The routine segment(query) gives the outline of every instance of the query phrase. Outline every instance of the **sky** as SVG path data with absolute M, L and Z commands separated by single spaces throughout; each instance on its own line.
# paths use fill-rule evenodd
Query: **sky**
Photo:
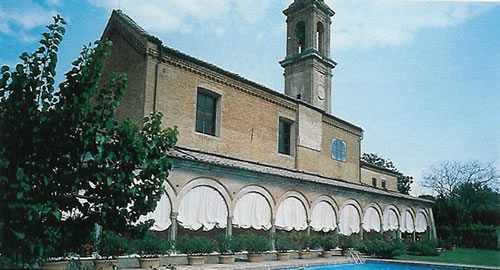
M 491 162 L 500 171 L 500 3 L 496 1 L 338 0 L 324 0 L 336 13 L 332 19 L 331 58 L 339 64 L 333 71 L 332 90 L 332 114 L 363 128 L 362 152 L 374 153 L 391 160 L 402 173 L 414 176 L 412 195 L 428 193 L 419 183 L 432 166 L 448 160 Z M 283 70 L 278 62 L 285 58 L 286 28 L 285 17 L 282 12 L 293 0 L 0 0 L 0 65 L 16 66 L 23 51 L 31 52 L 36 49 L 45 25 L 51 23 L 53 14 L 61 14 L 68 23 L 64 40 L 60 48 L 57 80 L 62 81 L 64 72 L 70 69 L 71 62 L 77 58 L 83 46 L 99 39 L 113 9 L 120 8 L 148 32 L 160 38 L 166 45 L 240 75 L 282 93 L 284 88 Z

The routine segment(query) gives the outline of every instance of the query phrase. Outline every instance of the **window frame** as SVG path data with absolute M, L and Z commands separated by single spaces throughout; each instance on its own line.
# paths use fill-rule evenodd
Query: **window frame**
M 213 137 L 220 137 L 220 129 L 221 107 L 221 95 L 217 93 L 207 89 L 203 87 L 197 87 L 196 96 L 195 116 L 195 120 L 194 127 L 195 133 Z M 199 112 L 200 104 L 200 95 L 213 99 L 213 104 L 211 107 L 213 114 L 212 119 L 210 120 L 213 127 L 213 132 L 207 131 L 204 128 L 200 129 L 198 125 L 199 121 L 206 121 L 206 119 L 199 119 L 200 115 L 200 110 Z M 201 113 L 206 113 L 205 111 Z
M 337 138 L 333 138 L 332 140 L 331 147 L 331 157 L 332 159 L 337 161 L 346 162 L 347 160 L 347 144 L 346 142 L 342 140 Z M 334 145 L 337 141 L 343 144 L 343 149 L 338 149 L 336 146 L 334 150 Z M 338 152 L 336 151 L 340 151 L 341 157 L 337 157 Z
M 377 178 L 376 177 L 372 177 L 372 185 L 373 187 L 377 187 Z
M 294 156 L 294 146 L 293 144 L 295 136 L 294 131 L 294 121 L 288 118 L 284 117 L 279 117 L 278 122 L 278 154 L 289 156 Z M 288 152 L 282 152 L 281 150 L 281 146 L 282 138 L 281 129 L 282 123 L 287 125 L 289 127 L 288 136 Z
M 387 189 L 387 181 L 384 179 L 382 179 L 381 182 L 381 188 L 385 190 Z

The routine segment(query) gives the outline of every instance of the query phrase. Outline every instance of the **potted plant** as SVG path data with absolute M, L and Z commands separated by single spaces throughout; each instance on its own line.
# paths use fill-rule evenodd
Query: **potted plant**
M 336 234 L 330 235 L 331 234 L 326 234 L 324 235 L 319 237 L 319 243 L 322 249 L 322 257 L 331 257 L 332 255 L 332 250 L 337 247 L 338 242 L 338 238 Z
M 248 234 L 250 235 L 242 236 L 240 239 L 241 242 L 243 247 L 248 253 L 247 255 L 248 261 L 253 262 L 260 262 L 262 259 L 262 253 L 271 249 L 271 247 L 267 239 L 261 236 L 257 236 L 252 234 Z
M 112 231 L 103 231 L 102 236 L 98 240 L 96 245 L 97 249 L 98 259 L 94 260 L 95 269 L 100 270 L 109 270 L 113 269 L 113 266 L 118 264 L 118 256 L 126 254 L 129 248 L 128 241 L 119 234 Z
M 241 244 L 236 239 L 231 236 L 229 236 L 224 234 L 220 234 L 216 236 L 217 250 L 220 253 L 219 258 L 219 262 L 222 264 L 229 264 L 234 263 L 235 259 L 235 253 L 241 251 Z
M 148 230 L 145 234 L 143 238 L 139 239 L 134 239 L 132 242 L 132 250 L 139 255 L 139 262 L 140 268 L 144 268 L 146 269 L 159 267 L 160 263 L 159 255 L 167 253 L 171 248 L 171 244 L 158 237 L 152 232 Z
M 192 238 L 188 237 L 189 236 L 185 236 L 177 243 L 177 249 L 182 253 L 187 254 L 188 265 L 199 265 L 204 264 L 205 260 L 205 255 L 210 253 L 214 251 L 214 246 L 211 241 L 204 237 L 196 236 Z
M 341 249 L 341 255 L 344 256 L 347 254 L 347 251 L 352 250 L 356 245 L 352 235 L 350 236 L 340 235 L 339 239 L 338 240 L 338 244 Z
M 297 245 L 295 241 L 292 241 L 291 236 L 288 234 L 284 233 L 280 233 L 276 235 L 275 244 L 275 248 L 277 252 L 277 259 L 280 260 L 288 260 L 289 258 L 290 252 L 288 251 L 292 250 L 297 249 Z
M 301 259 L 307 259 L 311 258 L 311 252 L 310 250 L 313 245 L 314 240 L 312 236 L 306 233 L 302 232 L 301 233 L 295 234 L 295 241 L 297 242 L 299 250 L 298 252 L 300 260 Z

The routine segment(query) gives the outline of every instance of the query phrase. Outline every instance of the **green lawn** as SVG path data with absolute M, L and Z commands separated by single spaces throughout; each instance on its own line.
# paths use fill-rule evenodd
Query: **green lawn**
M 438 256 L 418 256 L 404 255 L 396 257 L 401 260 L 416 261 L 423 261 L 444 263 L 448 263 L 465 264 L 472 265 L 493 266 L 500 267 L 500 251 L 488 250 L 472 249 L 468 249 L 458 248 L 454 251 L 444 251 Z

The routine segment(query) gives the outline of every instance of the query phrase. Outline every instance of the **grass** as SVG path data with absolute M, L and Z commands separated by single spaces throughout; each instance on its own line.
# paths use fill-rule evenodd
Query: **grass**
M 400 260 L 417 261 L 435 262 L 442 263 L 446 263 L 465 264 L 470 265 L 491 266 L 500 267 L 500 251 L 491 250 L 471 249 L 458 248 L 453 251 L 444 251 L 438 256 L 421 256 L 405 255 L 399 256 L 396 258 Z

